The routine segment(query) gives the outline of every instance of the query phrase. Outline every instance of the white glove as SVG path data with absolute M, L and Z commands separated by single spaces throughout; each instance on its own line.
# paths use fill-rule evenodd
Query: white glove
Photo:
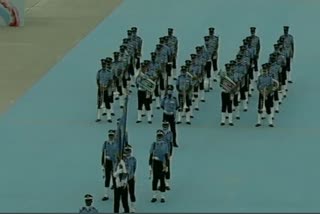
M 164 166 L 163 170 L 164 172 L 168 172 L 168 167 L 166 166 Z

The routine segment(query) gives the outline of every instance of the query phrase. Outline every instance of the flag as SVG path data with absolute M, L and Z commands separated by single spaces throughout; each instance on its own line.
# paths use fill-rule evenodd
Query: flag
M 126 132 L 127 132 L 126 128 L 127 122 L 127 112 L 128 100 L 128 96 L 126 96 L 125 99 L 123 111 L 123 113 L 118 124 L 117 130 L 117 134 L 118 134 L 117 140 L 119 147 L 120 159 L 122 159 L 124 150 L 124 148 L 127 144 L 127 136 Z

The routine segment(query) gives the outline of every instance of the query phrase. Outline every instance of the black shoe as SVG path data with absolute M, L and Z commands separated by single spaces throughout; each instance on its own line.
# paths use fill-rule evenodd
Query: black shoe
M 201 100 L 201 102 L 205 102 L 205 100 Z
M 136 123 L 141 123 L 141 121 L 139 120 L 137 120 Z
M 108 120 L 107 122 L 112 123 L 112 120 Z
M 176 124 L 181 124 L 181 122 L 176 122 Z
M 224 126 L 226 124 L 224 123 L 220 123 L 221 126 Z
M 151 203 L 154 203 L 158 200 L 156 198 L 152 198 Z
M 160 109 L 160 107 L 157 107 L 157 109 Z
M 196 111 L 199 111 L 199 108 L 195 108 Z
M 244 108 L 244 112 L 247 112 L 249 110 L 245 109 Z
M 102 199 L 102 201 L 106 201 L 109 200 L 109 197 L 104 196 Z
M 254 89 L 251 89 L 251 91 L 254 91 Z
M 260 127 L 262 125 L 260 124 L 256 124 L 255 127 Z
M 189 117 L 194 118 L 194 116 L 192 115 Z
M 284 98 L 286 98 L 286 95 L 283 95 Z
M 215 79 L 212 81 L 217 82 L 217 80 Z
M 145 117 L 145 114 L 140 115 L 143 117 Z
M 213 87 L 210 87 L 210 90 L 213 90 Z
M 135 87 L 134 83 L 133 85 L 132 83 L 131 87 Z
M 111 116 L 114 116 L 115 114 L 116 113 L 111 113 Z
M 224 118 L 228 119 L 230 117 L 227 116 Z
M 148 121 L 148 124 L 152 124 L 152 121 Z
M 105 116 L 108 114 L 106 113 L 101 114 L 104 116 Z
M 116 97 L 115 100 L 119 100 L 119 97 Z
M 121 106 L 119 107 L 122 109 L 125 107 Z
M 264 118 L 266 117 L 261 117 L 262 120 L 266 119 Z
M 152 117 L 154 117 L 153 113 L 151 116 Z
M 240 117 L 236 117 L 237 120 L 240 120 Z
M 100 119 L 96 119 L 95 123 L 96 122 L 100 122 L 102 120 Z
M 165 199 L 163 198 L 161 198 L 160 202 L 163 203 L 165 202 Z
M 274 125 L 273 124 L 269 124 L 269 127 L 274 127 Z
M 276 113 L 279 113 L 279 110 L 275 110 Z
M 186 122 L 186 124 L 191 125 L 191 122 Z
M 175 142 L 173 146 L 174 147 L 178 148 L 178 146 Z
M 279 105 L 283 104 L 281 103 L 283 102 L 279 102 Z
M 233 123 L 229 123 L 229 126 L 234 126 L 234 124 Z
M 166 190 L 169 191 L 172 189 L 168 186 L 166 186 Z
M 252 95 L 250 94 L 247 95 L 250 97 L 252 97 Z
M 111 188 L 112 191 L 114 189 L 114 185 L 112 185 Z
M 294 82 L 290 80 L 289 82 L 288 80 L 288 83 L 292 83 Z

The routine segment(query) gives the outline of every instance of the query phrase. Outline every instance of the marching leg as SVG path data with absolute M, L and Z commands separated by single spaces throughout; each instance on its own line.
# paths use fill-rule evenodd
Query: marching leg
M 246 91 L 245 94 L 246 98 L 245 102 L 246 101 L 247 104 L 249 101 L 249 91 Z
M 101 120 L 101 110 L 99 107 L 97 110 L 97 117 L 96 122 L 100 122 Z
M 236 106 L 235 111 L 236 115 L 236 119 L 239 120 L 240 118 L 240 107 L 238 106 Z
M 104 99 L 102 94 L 101 93 L 100 89 L 98 89 L 97 102 L 98 100 L 97 105 L 97 117 L 96 122 L 100 122 L 101 120 L 101 110 L 103 99 Z
M 249 90 L 249 95 L 252 96 L 252 92 L 254 91 L 254 81 L 252 80 L 250 81 Z
M 153 111 L 152 100 L 150 103 L 150 109 L 151 117 L 153 117 Z
M 156 190 L 152 192 L 154 192 L 151 202 L 153 203 L 156 202 L 159 195 L 159 191 L 157 190 Z
M 181 111 L 180 109 L 177 113 L 177 122 L 175 123 L 180 124 L 181 122 Z
M 123 95 L 121 96 L 120 96 L 119 100 L 120 108 L 122 109 L 124 106 L 124 95 Z
M 115 115 L 114 112 L 113 103 L 110 103 L 110 113 L 113 117 Z
M 101 199 L 104 201 L 109 200 L 109 187 L 105 187 L 105 193 L 103 198 Z
M 257 122 L 256 127 L 260 127 L 261 125 L 261 113 L 258 113 Z
M 287 73 L 288 83 L 292 83 L 291 71 L 287 71 Z
M 165 192 L 161 192 L 161 198 L 160 202 L 163 203 L 165 202 Z
M 191 125 L 191 121 L 190 120 L 191 116 L 190 111 L 187 111 L 186 114 L 186 123 L 189 125 Z
M 247 111 L 248 107 L 247 100 L 245 99 L 246 100 L 242 100 L 243 108 L 245 112 Z
M 156 99 L 156 108 L 159 109 L 160 109 L 161 98 L 160 94 Z
M 195 110 L 198 111 L 199 111 L 199 97 L 198 93 L 195 97 L 195 103 L 194 101 Z
M 201 96 L 201 102 L 205 102 L 205 91 L 204 90 L 200 90 Z
M 287 90 L 287 85 L 285 85 L 287 84 L 283 85 L 283 90 L 282 91 L 283 97 L 281 98 L 286 98 L 287 92 L 286 94 Z
M 269 127 L 274 127 L 273 124 L 272 113 L 268 115 L 268 119 Z
M 110 109 L 107 109 L 107 120 L 109 123 L 113 123 L 112 122 L 111 116 L 112 114 Z
M 152 122 L 152 113 L 149 109 L 149 111 L 147 111 L 147 119 L 149 124 L 153 123 Z
M 142 112 L 141 110 L 138 110 L 138 114 L 136 123 L 140 123 L 141 122 Z
M 228 121 L 230 126 L 233 126 L 233 113 L 232 112 L 228 114 Z
M 271 111 L 270 109 L 271 113 L 269 114 L 271 114 L 271 118 L 274 119 L 274 107 L 271 107 Z
M 136 200 L 135 193 L 135 179 L 134 177 L 132 178 L 128 181 L 128 188 L 130 199 L 130 209 L 133 214 L 135 211 L 135 204 Z
M 275 106 L 274 106 L 276 114 L 277 113 L 279 113 L 279 101 L 275 101 Z M 280 98 L 280 93 L 279 96 Z
M 225 125 L 225 120 L 226 114 L 227 113 L 223 112 L 221 114 L 221 121 L 220 125 L 223 126 Z
M 170 181 L 170 165 L 171 159 L 170 161 L 171 156 L 170 158 L 169 156 L 169 160 L 167 164 L 168 166 L 168 171 L 166 173 L 165 178 L 165 182 L 166 190 L 170 190 L 169 179 Z
M 190 110 L 190 117 L 193 118 L 194 118 L 193 111 L 193 107 L 191 105 L 189 112 Z
M 265 115 L 266 113 L 264 108 L 261 113 L 261 119 L 264 120 L 266 116 Z
M 108 114 L 105 112 L 107 112 L 105 107 L 103 107 L 102 110 L 102 115 L 104 116 Z
M 146 110 L 144 104 L 142 107 L 142 116 L 143 118 L 146 114 Z
M 283 95 L 283 88 L 284 87 L 280 86 L 280 89 L 278 93 L 279 99 L 278 104 L 281 104 L 282 103 Z

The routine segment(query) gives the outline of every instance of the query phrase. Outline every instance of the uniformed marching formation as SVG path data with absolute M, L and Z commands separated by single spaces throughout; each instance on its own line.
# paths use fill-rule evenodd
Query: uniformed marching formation
M 193 110 L 199 111 L 199 101 L 205 102 L 205 93 L 213 89 L 213 82 L 216 81 L 218 67 L 217 69 L 218 52 L 219 42 L 219 37 L 214 35 L 214 28 L 209 28 L 209 35 L 204 37 L 205 41 L 203 46 L 197 46 L 195 49 L 197 53 L 190 54 L 191 60 L 186 60 L 185 65 L 181 66 L 180 74 L 177 78 L 176 84 L 176 88 L 178 93 L 179 106 L 177 114 L 177 119 L 176 123 L 180 124 L 183 116 L 185 116 L 185 122 L 190 125 L 191 123 L 191 118 L 194 118 Z
M 254 83 L 257 79 L 258 73 L 258 62 L 260 51 L 260 38 L 254 34 L 256 33 L 256 27 L 251 27 L 250 30 L 251 35 L 243 39 L 243 44 L 239 47 L 239 51 L 236 56 L 236 60 L 231 60 L 230 62 L 225 64 L 225 71 L 220 70 L 219 74 L 220 80 L 220 87 L 222 88 L 221 97 L 221 126 L 225 125 L 225 120 L 228 119 L 228 124 L 233 127 L 233 111 L 235 111 L 236 120 L 240 120 L 240 111 L 241 105 L 244 112 L 248 111 L 248 103 L 254 89 Z
M 284 35 L 282 35 L 275 46 L 275 51 L 270 56 L 269 62 L 262 65 L 262 70 L 258 72 L 258 62 L 260 50 L 260 41 L 259 37 L 255 35 L 256 30 L 255 26 L 250 28 L 251 36 L 246 37 L 243 41 L 243 45 L 240 46 L 240 50 L 236 56 L 236 60 L 231 60 L 229 63 L 225 64 L 225 70 L 219 72 L 220 80 L 220 85 L 222 89 L 221 96 L 221 101 L 222 105 L 221 110 L 221 126 L 225 125 L 225 120 L 228 119 L 229 126 L 233 126 L 233 111 L 235 111 L 236 119 L 240 120 L 240 106 L 242 106 L 243 111 L 247 111 L 249 99 L 251 97 L 256 85 L 259 94 L 258 109 L 258 120 L 256 126 L 257 127 L 261 126 L 261 119 L 264 119 L 264 113 L 268 113 L 268 118 L 269 126 L 273 128 L 274 112 L 279 113 L 279 104 L 281 104 L 283 97 L 286 97 L 287 86 L 287 82 L 291 82 L 291 78 L 287 80 L 287 73 L 290 74 L 290 61 L 293 56 L 293 37 L 288 34 L 288 27 L 284 26 Z M 284 43 L 285 39 L 287 44 L 284 48 Z
M 129 87 L 134 87 L 135 75 L 136 71 L 140 68 L 140 61 L 142 46 L 142 40 L 137 34 L 137 27 L 133 27 L 127 31 L 127 38 L 123 38 L 123 42 L 120 46 L 119 51 L 113 52 L 113 59 L 110 57 L 101 60 L 101 64 L 102 68 L 98 71 L 96 79 L 98 88 L 97 107 L 98 110 L 96 122 L 101 122 L 101 113 L 103 116 L 107 115 L 107 121 L 111 123 L 112 121 L 112 116 L 114 116 L 114 109 L 113 105 L 115 100 L 119 100 L 120 108 L 123 108 L 124 102 L 124 97 L 130 93 L 132 89 Z
M 262 65 L 262 70 L 257 82 L 257 86 L 259 93 L 258 116 L 256 127 L 261 126 L 261 119 L 264 119 L 266 112 L 268 116 L 268 125 L 273 128 L 274 112 L 279 113 L 279 106 L 282 102 L 283 98 L 287 96 L 288 87 L 288 83 L 292 83 L 291 74 L 291 61 L 293 57 L 294 53 L 294 45 L 293 36 L 288 33 L 289 29 L 288 25 L 283 27 L 284 33 L 280 37 L 275 45 L 274 43 L 274 51 L 269 56 L 269 62 Z
M 161 103 L 165 96 L 166 96 L 169 84 L 173 82 L 176 77 L 176 64 L 178 48 L 178 39 L 173 34 L 173 29 L 168 27 L 168 35 L 159 38 L 159 44 L 156 45 L 155 51 L 151 53 L 151 60 L 144 60 L 141 64 L 141 69 L 137 76 L 136 80 L 138 100 L 138 112 L 137 123 L 141 123 L 143 114 L 145 110 L 147 114 L 147 119 L 148 123 L 152 124 L 153 110 L 153 104 L 155 100 L 157 110 L 161 108 Z
M 171 168 L 173 153 L 173 147 L 178 147 L 176 124 L 180 124 L 183 116 L 187 124 L 191 124 L 191 118 L 194 118 L 193 110 L 200 111 L 199 102 L 206 102 L 205 93 L 214 89 L 214 82 L 218 82 L 221 88 L 221 126 L 225 125 L 227 118 L 229 126 L 233 126 L 233 112 L 235 112 L 235 119 L 240 120 L 240 110 L 248 111 L 249 99 L 256 87 L 259 95 L 257 127 L 261 126 L 261 122 L 267 113 L 269 126 L 273 128 L 274 112 L 279 113 L 279 106 L 287 95 L 288 83 L 292 83 L 291 74 L 291 63 L 294 53 L 294 45 L 293 36 L 288 33 L 289 27 L 284 25 L 284 33 L 274 46 L 274 52 L 270 54 L 269 62 L 262 64 L 262 68 L 259 72 L 260 39 L 256 34 L 256 27 L 249 28 L 251 35 L 243 39 L 243 43 L 240 47 L 235 59 L 225 64 L 225 69 L 218 70 L 219 37 L 215 35 L 215 28 L 209 27 L 209 35 L 204 36 L 204 45 L 195 47 L 195 53 L 190 54 L 190 60 L 185 60 L 185 64 L 181 66 L 179 75 L 177 71 L 178 38 L 173 35 L 174 29 L 168 27 L 168 35 L 159 38 L 159 43 L 150 55 L 150 60 L 145 60 L 141 62 L 142 40 L 137 34 L 137 28 L 133 27 L 127 31 L 127 38 L 123 39 L 123 43 L 120 47 L 119 52 L 113 52 L 114 56 L 101 59 L 101 68 L 98 72 L 96 80 L 98 88 L 98 109 L 96 122 L 101 122 L 101 115 L 107 116 L 107 121 L 111 123 L 114 112 L 113 105 L 115 100 L 119 100 L 120 109 L 125 107 L 125 97 L 130 95 L 133 86 L 137 88 L 138 106 L 138 114 L 136 123 L 141 123 L 143 116 L 147 116 L 147 123 L 152 124 L 153 107 L 163 110 L 162 123 L 162 128 L 156 131 L 155 141 L 151 145 L 149 156 L 149 166 L 153 195 L 151 202 L 165 202 L 165 192 L 171 189 L 169 183 L 171 175 Z M 114 212 L 119 213 L 121 200 L 124 212 L 135 212 L 135 174 L 138 160 L 132 155 L 132 147 L 128 143 L 127 138 L 124 150 L 120 151 L 119 143 L 115 140 L 117 136 L 116 130 L 108 130 L 108 138 L 103 144 L 101 161 L 105 190 L 103 201 L 109 200 L 111 190 L 114 190 Z M 87 193 L 85 200 L 86 206 L 81 209 L 79 213 L 95 213 L 99 212 L 92 206 L 93 197 Z M 175 87 L 179 96 L 175 96 Z

